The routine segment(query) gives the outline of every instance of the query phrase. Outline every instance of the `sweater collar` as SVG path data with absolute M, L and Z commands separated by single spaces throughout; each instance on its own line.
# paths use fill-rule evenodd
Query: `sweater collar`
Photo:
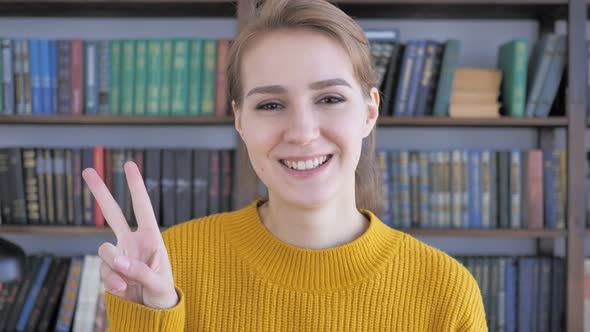
M 367 210 L 360 210 L 369 220 L 370 224 L 366 231 L 356 239 L 348 243 L 336 247 L 325 249 L 307 249 L 297 247 L 282 241 L 269 232 L 263 224 L 258 213 L 257 207 L 265 201 L 257 200 L 246 207 L 230 214 L 232 216 L 224 221 L 224 230 L 235 249 L 238 256 L 263 279 L 292 290 L 307 291 L 314 291 L 344 288 L 351 286 L 371 277 L 386 267 L 398 250 L 404 234 L 394 230 L 385 224 L 371 212 Z

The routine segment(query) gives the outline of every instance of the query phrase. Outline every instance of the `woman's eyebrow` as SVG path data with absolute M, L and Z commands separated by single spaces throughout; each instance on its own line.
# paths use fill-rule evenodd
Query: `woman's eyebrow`
M 311 89 L 316 90 L 322 89 L 327 87 L 339 85 L 346 86 L 350 88 L 352 88 L 352 87 L 346 80 L 339 78 L 334 78 L 336 79 L 332 79 L 324 80 L 312 83 L 309 86 Z
M 340 85 L 341 86 L 346 86 L 352 88 L 351 84 L 349 84 L 346 80 L 339 78 L 334 78 L 336 79 L 331 79 L 314 82 L 309 85 L 310 89 L 318 90 L 332 86 Z M 278 85 L 270 85 L 266 86 L 262 86 L 254 88 L 247 93 L 246 98 L 256 93 L 263 94 L 277 94 L 284 93 L 287 91 L 285 87 Z

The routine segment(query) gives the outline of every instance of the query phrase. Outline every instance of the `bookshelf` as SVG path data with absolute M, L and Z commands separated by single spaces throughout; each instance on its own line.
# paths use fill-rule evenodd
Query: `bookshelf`
M 581 0 L 380 0 L 342 0 L 336 1 L 344 11 L 356 18 L 370 20 L 377 19 L 472 19 L 476 20 L 513 19 L 533 20 L 539 23 L 540 31 L 551 31 L 555 20 L 568 20 L 568 75 L 569 97 L 566 107 L 568 116 L 560 117 L 521 119 L 510 118 L 488 119 L 462 119 L 427 117 L 409 118 L 380 117 L 378 127 L 386 131 L 401 128 L 423 134 L 433 129 L 443 128 L 448 131 L 495 129 L 503 131 L 522 130 L 538 132 L 540 137 L 548 131 L 562 130 L 566 131 L 568 200 L 566 216 L 566 230 L 523 230 L 423 229 L 407 230 L 410 235 L 427 237 L 512 238 L 535 241 L 565 239 L 567 272 L 567 306 L 566 322 L 568 331 L 583 331 L 584 292 L 583 288 L 584 238 L 590 236 L 590 230 L 585 229 L 585 194 L 583 168 L 585 157 L 584 137 L 590 124 L 586 119 L 586 88 L 587 73 L 584 42 L 587 13 L 586 2 Z M 226 1 L 222 0 L 201 1 L 197 0 L 134 0 L 116 1 L 94 0 L 87 1 L 19 0 L 0 0 L 0 17 L 64 17 L 68 18 L 133 17 L 145 18 L 156 17 L 182 18 L 189 17 L 211 18 L 218 17 L 237 19 L 238 28 L 245 23 L 253 12 L 255 0 Z M 141 141 L 150 140 L 149 131 L 155 127 L 171 132 L 181 130 L 188 132 L 197 128 L 205 128 L 226 133 L 233 127 L 233 117 L 126 117 L 104 116 L 97 117 L 73 116 L 0 116 L 0 142 L 14 142 L 13 130 L 22 130 L 31 133 L 35 127 L 48 134 L 70 129 L 72 133 L 81 128 L 107 129 L 116 132 L 120 129 L 130 130 L 131 135 L 138 134 Z M 258 194 L 257 179 L 249 164 L 247 152 L 238 138 L 232 136 L 236 147 L 235 163 L 241 166 L 234 169 L 235 189 L 233 193 L 234 208 L 238 208 L 251 202 Z M 100 229 L 86 227 L 0 226 L 0 233 L 46 235 L 104 236 L 111 233 L 110 228 Z M 29 145 L 41 139 L 42 134 L 35 134 L 23 141 Z M 95 144 L 100 138 L 89 136 L 82 144 Z

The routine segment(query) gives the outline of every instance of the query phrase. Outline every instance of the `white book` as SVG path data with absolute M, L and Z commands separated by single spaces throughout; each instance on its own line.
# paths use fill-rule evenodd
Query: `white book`
M 100 282 L 99 269 L 101 261 L 100 257 L 95 255 L 86 255 L 84 258 L 84 267 L 82 273 L 79 293 L 74 317 L 73 332 L 79 332 L 92 331 L 94 326 L 98 295 L 100 290 Z

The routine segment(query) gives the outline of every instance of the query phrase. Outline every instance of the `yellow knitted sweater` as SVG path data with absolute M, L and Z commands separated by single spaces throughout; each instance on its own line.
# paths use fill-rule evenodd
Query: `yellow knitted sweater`
M 175 283 L 180 300 L 176 307 L 165 310 L 157 310 L 119 298 L 106 292 L 107 312 L 111 331 L 438 331 L 487 331 L 482 299 L 476 282 L 467 269 L 446 254 L 386 225 L 369 211 L 361 210 L 371 220 L 368 229 L 358 238 L 347 244 L 323 250 L 305 249 L 290 245 L 274 237 L 261 222 L 257 210 L 259 200 L 238 211 L 218 214 L 191 221 L 171 228 L 163 233 L 172 266 Z

